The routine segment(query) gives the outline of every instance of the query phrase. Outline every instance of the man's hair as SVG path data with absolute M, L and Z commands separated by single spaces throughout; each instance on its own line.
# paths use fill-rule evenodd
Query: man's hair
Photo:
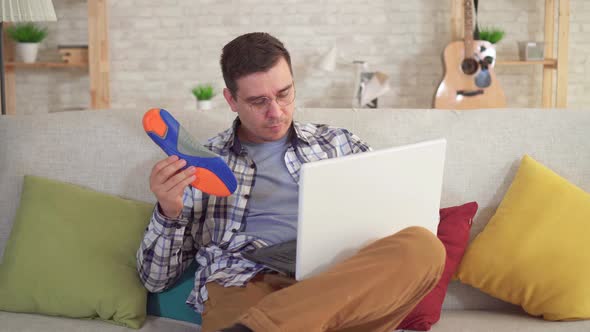
M 231 92 L 233 97 L 236 98 L 237 88 L 236 80 L 244 76 L 257 72 L 266 72 L 271 68 L 283 57 L 286 61 L 292 74 L 290 54 L 284 46 L 282 42 L 268 33 L 257 32 L 242 35 L 236 38 L 224 46 L 222 52 L 220 62 L 223 76 L 226 86 Z

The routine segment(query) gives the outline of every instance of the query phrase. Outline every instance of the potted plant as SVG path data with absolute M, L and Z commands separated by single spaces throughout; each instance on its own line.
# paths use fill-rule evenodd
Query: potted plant
M 192 94 L 196 97 L 197 101 L 197 109 L 202 110 L 207 110 L 211 109 L 212 105 L 211 100 L 215 94 L 212 85 L 208 84 L 202 84 L 192 89 Z
M 479 40 L 487 41 L 492 45 L 485 50 L 481 52 L 480 56 L 487 59 L 491 67 L 495 66 L 497 56 L 496 51 L 496 44 L 502 40 L 505 34 L 504 30 L 496 27 L 485 27 L 480 30 L 479 35 Z
M 16 57 L 21 61 L 27 63 L 35 62 L 37 56 L 39 43 L 45 39 L 47 35 L 47 28 L 42 27 L 30 22 L 10 26 L 7 30 L 9 35 L 16 43 Z

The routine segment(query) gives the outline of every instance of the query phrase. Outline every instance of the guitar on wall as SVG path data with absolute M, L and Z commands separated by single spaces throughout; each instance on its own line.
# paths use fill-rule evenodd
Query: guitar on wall
M 434 100 L 434 107 L 438 109 L 460 109 L 493 108 L 502 108 L 506 107 L 505 95 L 497 80 L 493 69 L 495 64 L 496 54 L 494 46 L 489 41 L 474 40 L 473 25 L 472 0 L 464 0 L 465 20 L 465 34 L 464 41 L 458 41 L 452 42 L 445 48 L 443 56 L 445 68 L 445 75 L 436 92 Z

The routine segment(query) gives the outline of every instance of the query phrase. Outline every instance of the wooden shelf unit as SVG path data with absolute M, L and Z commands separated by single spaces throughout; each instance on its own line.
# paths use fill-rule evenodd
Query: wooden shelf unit
M 82 64 L 73 64 L 61 62 L 37 62 L 33 63 L 11 62 L 5 63 L 5 67 L 30 68 L 86 68 L 89 66 L 88 63 Z
M 110 107 L 110 74 L 108 36 L 108 11 L 107 0 L 87 0 L 88 14 L 88 56 L 89 60 L 87 64 L 71 64 L 63 62 L 41 62 L 29 63 L 15 62 L 14 49 L 14 43 L 6 33 L 3 35 L 4 45 L 5 87 L 6 103 L 6 114 L 16 114 L 16 68 L 29 69 L 58 68 L 71 69 L 84 69 L 88 70 L 90 79 L 90 103 L 89 108 L 94 109 L 105 109 Z
M 570 11 L 570 0 L 545 0 L 544 38 L 545 48 L 544 50 L 545 60 L 529 61 L 497 59 L 497 66 L 530 65 L 543 65 L 542 97 L 542 106 L 545 108 L 567 108 L 568 66 L 569 21 Z M 463 6 L 464 0 L 451 0 L 452 4 L 451 19 L 451 28 L 453 40 L 462 40 L 464 36 Z M 558 3 L 557 24 L 558 32 L 557 51 L 555 51 L 555 44 L 556 2 Z M 555 93 L 553 90 L 554 72 L 557 78 Z
M 510 65 L 540 65 L 552 67 L 556 67 L 557 65 L 557 60 L 555 59 L 546 59 L 544 60 L 530 60 L 526 61 L 522 60 L 497 60 L 496 64 L 501 65 L 499 66 Z

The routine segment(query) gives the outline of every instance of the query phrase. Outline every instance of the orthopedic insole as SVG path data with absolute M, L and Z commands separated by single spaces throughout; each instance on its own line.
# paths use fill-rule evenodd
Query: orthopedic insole
M 205 193 L 223 197 L 231 195 L 237 189 L 237 181 L 232 171 L 220 156 L 207 149 L 193 138 L 178 122 L 170 113 L 163 109 L 153 108 L 146 112 L 143 118 L 143 127 L 150 138 L 168 155 L 176 155 L 187 162 L 183 170 L 191 166 L 195 167 L 195 171 L 196 179 L 190 184 Z

